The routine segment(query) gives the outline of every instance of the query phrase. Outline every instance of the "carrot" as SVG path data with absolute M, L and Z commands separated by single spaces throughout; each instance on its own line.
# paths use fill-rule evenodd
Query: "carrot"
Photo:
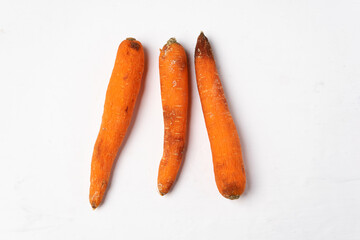
M 164 124 L 164 138 L 163 155 L 160 163 L 158 175 L 158 189 L 160 194 L 164 195 L 169 192 L 175 180 L 183 158 L 184 146 L 185 146 L 187 129 L 188 99 L 188 74 L 186 53 L 183 47 L 178 43 L 177 43 L 175 38 L 171 38 L 160 51 L 159 61 L 159 65 L 161 88 L 161 94 L 163 110 Z
M 89 200 L 93 209 L 97 208 L 102 201 L 107 187 L 112 167 L 127 130 L 130 123 L 136 100 L 140 89 L 144 68 L 144 52 L 141 43 L 132 38 L 128 38 L 121 43 L 118 50 L 113 70 L 107 90 L 101 126 L 94 148 L 91 165 L 90 188 Z
M 202 31 L 197 40 L 195 52 L 195 67 L 198 90 L 201 102 L 212 153 L 215 178 L 219 192 L 226 198 L 231 199 L 238 199 L 245 189 L 246 179 L 240 142 L 237 130 L 229 110 L 220 79 L 217 70 L 210 44 Z

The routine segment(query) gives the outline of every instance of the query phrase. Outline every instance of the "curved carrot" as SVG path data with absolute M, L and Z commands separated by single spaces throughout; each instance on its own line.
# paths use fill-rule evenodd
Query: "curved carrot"
M 210 44 L 202 32 L 198 37 L 195 52 L 195 67 L 197 83 L 199 93 L 206 125 L 211 147 L 213 160 L 215 179 L 219 191 L 225 198 L 236 199 L 242 194 L 245 188 L 246 179 L 239 137 L 236 128 L 229 110 L 220 79 L 216 67 Z
M 171 38 L 160 51 L 159 62 L 161 89 L 164 123 L 164 142 L 163 155 L 160 163 L 158 175 L 158 189 L 161 195 L 165 195 L 171 188 L 175 180 L 182 161 L 184 148 L 186 139 L 187 125 L 188 101 L 188 74 L 186 54 L 183 47 L 173 38 Z
M 113 163 L 126 133 L 128 127 L 130 123 L 136 100 L 140 89 L 144 68 L 144 52 L 141 43 L 132 38 L 128 38 L 121 43 L 118 50 L 113 70 L 107 90 L 101 126 L 94 148 L 91 166 L 90 189 L 89 200 L 93 209 L 97 208 L 101 202 L 107 187 Z

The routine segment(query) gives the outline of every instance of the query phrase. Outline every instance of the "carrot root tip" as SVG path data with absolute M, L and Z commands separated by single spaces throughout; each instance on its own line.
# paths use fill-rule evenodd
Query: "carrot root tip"
M 229 199 L 232 200 L 239 199 L 240 195 L 232 195 L 230 196 L 225 197 Z
M 163 186 L 161 183 L 158 183 L 158 191 L 161 196 L 163 196 L 167 194 L 168 192 L 169 191 L 165 188 Z
M 93 202 L 92 204 L 91 202 L 91 206 L 94 211 L 98 206 L 96 205 L 97 204 Z

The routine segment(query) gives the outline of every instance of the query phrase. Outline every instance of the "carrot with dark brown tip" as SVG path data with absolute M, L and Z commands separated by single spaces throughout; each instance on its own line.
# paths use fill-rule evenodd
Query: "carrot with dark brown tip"
M 176 179 L 183 157 L 184 148 L 186 139 L 187 127 L 188 101 L 188 74 L 186 53 L 183 47 L 173 38 L 171 38 L 160 51 L 159 61 L 159 65 L 161 88 L 161 94 L 163 110 L 164 124 L 164 140 L 163 155 L 160 163 L 158 175 L 158 189 L 161 195 L 168 193 Z
M 128 38 L 121 43 L 118 50 L 113 70 L 107 90 L 101 126 L 94 148 L 91 166 L 90 187 L 90 192 L 89 197 L 90 203 L 93 209 L 97 208 L 101 202 L 106 191 L 112 167 L 127 130 L 130 123 L 136 100 L 140 89 L 144 68 L 144 52 L 141 43 L 132 38 Z
M 246 179 L 240 142 L 237 130 L 229 110 L 220 79 L 217 70 L 210 44 L 208 40 L 202 32 L 198 37 L 195 52 L 195 67 L 197 83 L 207 130 L 210 142 L 213 160 L 215 179 L 219 191 L 225 198 L 232 199 L 237 199 L 244 191 L 246 183 Z

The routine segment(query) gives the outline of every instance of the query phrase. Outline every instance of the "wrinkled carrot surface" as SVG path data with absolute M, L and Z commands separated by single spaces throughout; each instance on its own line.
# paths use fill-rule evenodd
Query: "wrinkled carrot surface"
M 160 194 L 164 195 L 169 192 L 176 178 L 182 161 L 186 138 L 187 128 L 188 100 L 188 74 L 186 54 L 183 47 L 173 38 L 171 38 L 160 51 L 159 61 L 159 65 L 161 89 L 161 94 L 163 110 L 164 124 L 164 140 L 163 155 L 160 163 L 158 175 L 158 189 Z
M 94 148 L 91 165 L 90 188 L 89 200 L 93 209 L 97 208 L 102 201 L 104 195 L 107 188 L 113 164 L 130 123 L 136 100 L 140 89 L 144 68 L 144 52 L 141 43 L 132 38 L 128 38 L 121 43 L 118 50 L 113 70 L 107 90 L 101 126 Z
M 200 97 L 204 116 L 207 130 L 210 142 L 213 160 L 215 179 L 219 191 L 225 198 L 232 199 L 237 199 L 244 191 L 246 183 L 246 179 L 240 142 L 237 130 L 229 110 L 220 79 L 217 70 L 210 44 L 208 40 L 202 32 L 198 37 L 195 52 L 195 67 L 198 90 Z

